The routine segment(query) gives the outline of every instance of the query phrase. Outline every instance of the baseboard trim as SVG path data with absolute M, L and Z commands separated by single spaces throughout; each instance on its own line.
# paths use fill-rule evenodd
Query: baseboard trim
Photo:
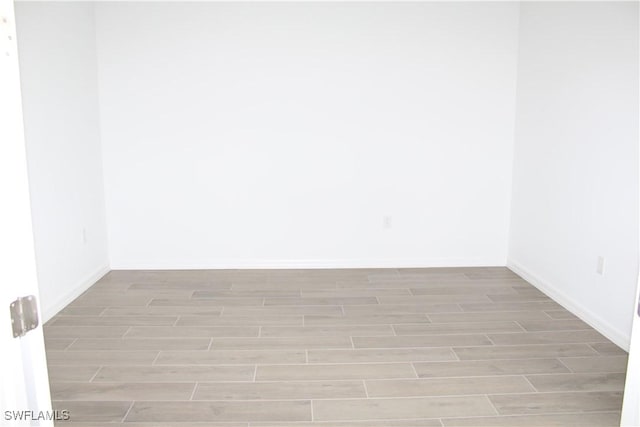
M 614 327 L 608 322 L 583 305 L 577 303 L 561 291 L 551 283 L 541 278 L 530 271 L 520 263 L 512 259 L 508 259 L 507 263 L 507 267 L 537 288 L 566 309 L 591 326 L 618 346 L 628 352 L 630 344 L 630 337 L 626 334 Z
M 239 260 L 235 259 L 223 260 L 217 260 L 209 262 L 162 262 L 158 263 L 140 262 L 112 262 L 111 270 L 177 270 L 200 269 L 321 269 L 344 268 L 423 268 L 505 266 L 504 259 L 486 258 L 457 259 L 447 258 L 440 259 L 344 259 L 300 259 L 278 260 Z
M 41 323 L 46 323 L 69 304 L 110 271 L 110 267 L 105 265 L 96 270 L 96 271 L 78 282 L 72 289 L 52 302 L 48 301 L 41 301 L 42 318 L 43 322 Z

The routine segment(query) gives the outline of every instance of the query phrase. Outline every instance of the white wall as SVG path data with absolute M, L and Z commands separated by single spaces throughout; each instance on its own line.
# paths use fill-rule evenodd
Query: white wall
M 28 163 L 29 169 L 36 253 L 43 316 L 46 321 L 108 270 L 108 255 L 99 131 L 95 29 L 92 4 L 48 3 L 17 3 L 16 9 Z
M 509 265 L 624 348 L 628 345 L 634 301 L 638 254 L 638 3 L 524 3 L 521 7 L 517 101 L 517 111 Z M 596 274 L 598 256 L 606 257 L 604 276 Z
M 306 3 L 300 4 L 110 3 L 97 5 L 100 101 L 111 263 L 114 268 L 162 268 L 272 266 L 369 266 L 502 265 L 506 264 L 515 92 L 518 4 L 420 3 Z M 383 229 L 383 216 L 392 216 L 392 229 Z

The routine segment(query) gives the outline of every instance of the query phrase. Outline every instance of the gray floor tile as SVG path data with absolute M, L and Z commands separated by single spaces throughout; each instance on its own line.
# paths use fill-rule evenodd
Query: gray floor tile
M 490 395 L 489 398 L 499 413 L 504 415 L 558 413 L 620 411 L 622 403 L 622 392 L 564 392 L 562 393 L 536 393 L 501 395 Z
M 457 356 L 462 360 L 504 359 L 522 359 L 535 358 L 558 357 L 583 356 L 590 356 L 598 354 L 587 344 L 579 344 L 556 344 L 534 345 L 518 345 L 496 346 L 474 347 L 458 347 L 453 349 Z
M 399 348 L 406 347 L 410 348 L 421 347 L 436 347 L 441 346 L 445 347 L 458 346 L 489 346 L 493 344 L 485 335 L 477 334 L 472 335 L 458 334 L 453 335 L 424 335 L 404 336 L 382 337 L 352 337 L 355 348 Z
M 438 347 L 434 348 L 365 349 L 339 350 L 308 350 L 308 359 L 309 363 L 366 363 L 389 362 L 439 361 L 458 360 L 450 348 L 446 347 Z
M 537 415 L 515 416 L 485 417 L 455 418 L 446 418 L 442 420 L 445 427 L 616 427 L 620 425 L 620 416 L 619 412 L 589 412 L 591 413 L 569 414 Z
M 51 385 L 51 393 L 52 399 L 57 400 L 71 401 L 75 400 L 84 401 L 100 401 L 167 400 L 189 400 L 195 387 L 195 383 L 153 383 L 149 382 L 145 383 L 116 382 L 104 383 L 74 383 L 56 382 Z
M 366 380 L 365 383 L 367 388 L 368 396 L 373 398 L 380 397 L 398 397 L 466 395 L 500 393 L 523 393 L 536 391 L 523 376 L 496 376 L 494 377 L 479 377 L 439 378 L 408 380 Z
M 190 383 L 201 381 L 252 381 L 255 374 L 255 368 L 253 365 L 245 366 L 200 366 L 178 365 L 168 365 L 164 366 L 149 366 L 145 367 L 135 366 L 103 366 L 92 381 L 95 382 L 170 382 L 175 384 L 187 382 Z
M 366 393 L 362 381 L 295 381 L 293 382 L 262 382 L 240 383 L 212 383 L 200 382 L 196 390 L 192 400 L 259 400 L 266 399 L 271 400 L 296 399 L 361 398 L 366 398 Z
M 464 323 L 466 322 L 452 323 L 414 324 L 405 324 L 393 325 L 396 335 L 423 335 L 446 334 L 467 334 L 475 332 L 481 333 L 512 332 L 522 332 L 523 330 L 516 322 L 510 321 L 503 321 L 499 322 L 478 322 Z
M 625 382 L 625 373 L 583 373 L 581 374 L 573 373 L 571 374 L 537 375 L 526 376 L 527 378 L 537 391 L 543 392 L 566 391 L 623 391 Z
M 314 420 L 324 421 L 333 420 L 367 420 L 400 418 L 410 413 L 417 418 L 443 417 L 464 414 L 468 416 L 495 415 L 495 410 L 485 396 L 463 396 L 459 397 L 437 397 L 373 399 L 318 400 L 313 402 Z
M 324 364 L 288 365 L 258 365 L 256 377 L 257 381 L 298 381 L 309 380 L 372 379 L 395 378 L 416 378 L 415 372 L 410 363 L 388 363 L 386 364 Z
M 490 360 L 443 362 L 415 362 L 414 366 L 419 377 L 421 378 L 444 377 L 463 377 L 505 375 L 538 374 L 551 374 L 566 373 L 570 372 L 568 368 L 557 359 L 526 359 L 506 359 Z
M 255 401 L 250 404 L 246 402 L 227 401 L 207 402 L 203 401 L 181 402 L 135 402 L 125 420 L 126 422 L 143 421 L 170 423 L 190 421 L 202 421 L 206 422 L 225 421 L 311 421 L 311 402 L 303 400 L 296 401 Z
M 207 365 L 244 364 L 254 365 L 258 363 L 267 364 L 278 364 L 305 363 L 306 359 L 306 354 L 304 350 L 214 350 L 210 351 L 161 351 L 155 362 L 156 365 Z
M 572 371 L 577 373 L 600 372 L 615 372 L 622 373 L 626 372 L 627 367 L 628 357 L 626 356 L 606 356 L 586 357 L 564 358 L 560 358 L 561 362 L 565 365 Z

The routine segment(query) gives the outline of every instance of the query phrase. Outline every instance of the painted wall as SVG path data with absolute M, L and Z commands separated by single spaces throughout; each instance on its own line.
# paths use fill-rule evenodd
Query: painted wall
M 638 260 L 638 74 L 638 3 L 535 3 L 522 3 L 520 21 L 516 133 L 509 259 L 509 266 L 543 289 L 556 300 L 595 326 L 620 345 L 627 347 L 631 327 Z M 604 275 L 597 274 L 598 257 L 605 257 Z
M 518 5 L 514 4 L 433 3 L 373 4 L 304 3 L 300 4 L 112 3 L 96 5 L 101 119 L 111 262 L 114 268 L 165 268 L 285 266 L 374 266 L 505 265 L 507 248 L 515 93 Z M 391 217 L 390 228 L 385 228 L 385 216 Z
M 105 273 L 109 268 L 99 127 L 95 31 L 93 5 L 85 3 L 17 3 L 16 9 L 27 150 L 36 253 L 43 318 L 47 320 Z

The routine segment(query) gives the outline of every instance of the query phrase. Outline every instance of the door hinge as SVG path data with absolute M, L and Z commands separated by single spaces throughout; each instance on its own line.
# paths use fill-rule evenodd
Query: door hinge
M 10 304 L 11 319 L 14 338 L 21 337 L 25 335 L 29 331 L 37 328 L 39 322 L 36 297 L 32 295 L 24 297 L 20 297 Z

